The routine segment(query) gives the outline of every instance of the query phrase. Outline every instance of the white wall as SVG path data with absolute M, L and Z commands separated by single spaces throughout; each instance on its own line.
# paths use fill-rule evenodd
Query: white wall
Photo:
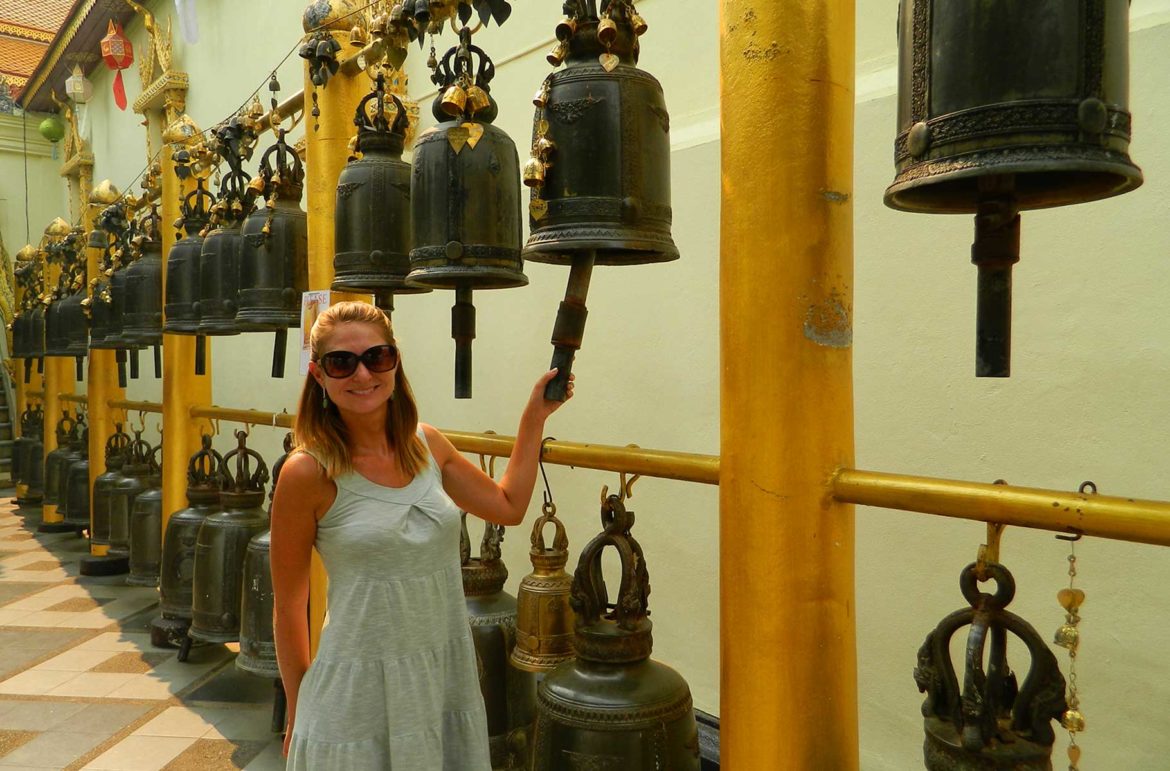
M 1132 4 L 1132 154 L 1147 176 L 1142 189 L 1116 200 L 1024 215 L 1022 259 L 1016 270 L 1013 378 L 981 381 L 972 376 L 975 270 L 970 264 L 971 218 L 915 216 L 884 209 L 881 194 L 893 177 L 895 0 L 861 0 L 857 36 L 855 376 L 857 459 L 860 468 L 1068 489 L 1089 478 L 1105 493 L 1167 500 L 1163 427 L 1170 416 L 1170 332 L 1163 300 L 1169 293 L 1170 101 L 1162 75 L 1170 64 L 1170 1 L 1138 0 Z M 644 0 L 638 5 L 650 24 L 641 65 L 662 80 L 672 115 L 674 236 L 683 258 L 668 265 L 596 270 L 590 292 L 588 329 L 576 364 L 578 395 L 547 427 L 558 439 L 712 453 L 718 451 L 718 7 L 715 2 Z M 955 579 L 984 538 L 983 525 L 862 508 L 858 509 L 858 636 L 863 769 L 897 771 L 921 766 L 921 699 L 910 677 L 919 644 L 939 619 L 962 604 Z M 1087 591 L 1079 672 L 1089 730 L 1083 737 L 1086 768 L 1164 768 L 1170 740 L 1163 728 L 1170 691 L 1162 649 L 1169 567 L 1164 549 L 1101 540 L 1079 543 L 1079 584 Z M 444 428 L 511 432 L 533 381 L 549 362 L 551 327 L 568 273 L 564 268 L 531 263 L 529 288 L 479 293 L 474 400 L 452 399 L 451 293 L 399 298 L 395 323 L 424 420 Z M 648 479 L 638 482 L 632 504 L 651 573 L 656 657 L 685 673 L 700 709 L 718 713 L 717 491 L 707 486 Z M 192 76 L 187 111 L 205 129 L 228 114 L 260 83 L 300 36 L 300 11 L 277 2 L 199 2 L 202 41 L 191 47 L 176 39 L 176 60 Z M 500 66 L 492 92 L 502 104 L 499 121 L 526 155 L 532 111 L 529 99 L 544 75 L 557 9 L 518 4 L 509 24 L 476 37 Z M 215 402 L 224 406 L 292 410 L 299 384 L 290 345 L 288 377 L 269 379 L 270 334 L 214 341 Z M 1045 533 L 1011 529 L 1004 535 L 1002 557 L 1019 583 L 1014 609 L 1049 637 L 1063 619 L 1054 595 L 1066 582 L 1066 545 Z M 110 177 L 122 188 L 145 164 L 140 117 L 114 110 L 108 97 L 94 108 L 95 180 Z M 617 485 L 616 475 L 550 466 L 548 475 L 575 554 L 597 530 L 600 485 Z M 527 527 L 511 531 L 504 546 L 512 590 L 527 571 Z M 425 117 L 432 97 L 417 47 L 407 65 Z M 252 434 L 269 459 L 277 455 L 281 432 L 257 428 Z M 279 70 L 286 93 L 296 90 L 300 63 L 295 54 Z M 158 399 L 160 386 L 148 376 L 131 387 L 130 398 Z M 94 75 L 96 94 L 108 95 L 109 75 Z M 131 101 L 139 91 L 136 70 L 125 73 Z M 127 29 L 142 54 L 142 26 Z M 164 19 L 172 4 L 154 1 L 155 12 Z
M 62 216 L 71 222 L 64 179 L 58 176 L 62 160 L 62 144 L 52 145 L 39 134 L 38 127 L 45 115 L 29 113 L 25 116 L 0 115 L 0 235 L 10 256 L 14 261 L 16 252 L 28 243 L 38 244 L 46 227 L 55 217 Z M 29 207 L 26 220 L 26 201 Z

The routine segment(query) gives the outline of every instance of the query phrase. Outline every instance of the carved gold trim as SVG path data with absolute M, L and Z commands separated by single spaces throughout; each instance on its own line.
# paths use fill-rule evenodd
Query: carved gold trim
M 90 170 L 91 175 L 94 162 L 94 158 L 91 152 L 84 151 L 75 155 L 64 163 L 60 171 L 60 176 L 79 180 L 87 166 Z
M 51 43 L 54 37 L 53 33 L 43 30 L 12 23 L 0 21 L 0 34 L 4 34 L 23 39 L 47 43 Z
M 178 71 L 167 71 L 143 90 L 141 94 L 133 103 L 133 111 L 142 115 L 148 110 L 163 109 L 166 105 L 168 92 L 174 90 L 185 92 L 189 89 L 189 78 L 187 73 Z
M 56 38 L 56 44 L 51 46 L 34 75 L 33 85 L 22 93 L 22 100 L 26 105 L 35 97 L 53 71 L 84 21 L 96 4 L 97 0 L 86 0 L 76 10 L 72 19 L 68 24 L 60 30 Z

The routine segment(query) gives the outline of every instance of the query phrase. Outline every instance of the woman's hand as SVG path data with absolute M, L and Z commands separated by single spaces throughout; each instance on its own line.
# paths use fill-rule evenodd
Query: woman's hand
M 546 385 L 558 374 L 558 368 L 553 368 L 540 377 L 533 389 L 525 409 L 525 414 L 536 418 L 542 422 L 562 406 L 564 402 L 546 399 L 544 395 Z M 572 398 L 573 394 L 575 374 L 570 373 L 566 391 L 565 402 Z

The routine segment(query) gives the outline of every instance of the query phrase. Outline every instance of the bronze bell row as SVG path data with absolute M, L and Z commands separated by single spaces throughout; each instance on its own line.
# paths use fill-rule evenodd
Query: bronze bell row
M 377 78 L 374 91 L 360 103 L 355 119 L 359 129 L 355 155 L 342 173 L 338 186 L 334 289 L 372 291 L 383 310 L 393 309 L 393 295 L 435 289 L 455 289 L 456 298 L 452 313 L 452 336 L 456 341 L 455 397 L 470 398 L 472 375 L 472 342 L 476 334 L 472 291 L 527 285 L 520 256 L 521 234 L 519 160 L 513 140 L 492 124 L 499 110 L 489 91 L 496 68 L 485 52 L 471 43 L 470 29 L 461 30 L 459 44 L 434 61 L 432 79 L 440 89 L 432 109 L 439 122 L 416 140 L 411 167 L 400 159 L 407 127 L 406 112 L 396 96 L 386 93 L 384 77 Z M 387 117 L 387 97 L 394 103 L 394 118 Z
M 16 440 L 13 450 L 13 479 L 17 489 L 16 503 L 20 506 L 30 506 L 41 502 L 43 493 L 42 489 L 44 470 L 43 436 L 44 420 L 43 408 L 39 405 L 27 406 L 21 417 L 21 436 Z
M 900 6 L 898 132 L 894 145 L 896 177 L 884 195 L 887 206 L 908 212 L 975 213 L 975 238 L 970 257 L 978 269 L 976 336 L 976 376 L 1003 377 L 1010 376 L 1012 267 L 1019 259 L 1020 211 L 1092 201 L 1131 191 L 1142 183 L 1142 173 L 1128 157 L 1131 117 L 1128 108 L 1128 3 L 1094 0 L 1078 3 L 943 3 L 932 0 L 908 0 Z
M 85 267 L 83 233 L 79 228 L 73 228 L 58 242 L 47 245 L 45 249 L 47 261 L 61 266 L 61 271 L 58 282 L 44 311 L 44 341 L 43 354 L 47 356 L 75 358 L 78 380 L 83 377 L 83 360 L 88 350 L 88 326 L 83 307 L 85 296 Z
M 187 194 L 181 204 L 181 224 L 187 235 L 176 243 L 168 257 L 168 280 L 166 290 L 167 332 L 197 335 L 195 372 L 201 375 L 205 370 L 204 336 L 268 330 L 276 332 L 272 372 L 274 378 L 283 376 L 288 327 L 300 325 L 300 296 L 307 288 L 307 219 L 299 203 L 305 174 L 300 160 L 279 131 L 277 142 L 262 155 L 258 175 L 254 180 L 241 168 L 257 138 L 254 123 L 245 116 L 238 116 L 216 128 L 215 148 L 231 169 L 221 180 L 218 200 L 205 189 L 204 178 L 196 176 L 196 189 Z M 256 209 L 256 200 L 265 201 L 265 208 Z

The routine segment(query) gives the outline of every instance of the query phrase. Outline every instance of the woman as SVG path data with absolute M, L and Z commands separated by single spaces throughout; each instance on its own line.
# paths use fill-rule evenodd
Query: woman
M 557 372 L 549 371 L 537 382 L 522 415 L 506 473 L 498 484 L 465 458 L 432 426 L 421 424 L 388 318 L 374 306 L 346 301 L 328 308 L 315 322 L 311 336 L 312 359 L 300 401 L 295 431 L 297 448 L 283 466 L 272 505 L 271 551 L 277 655 L 288 704 L 288 727 L 284 747 L 289 769 L 406 769 L 410 771 L 490 771 L 486 717 L 478 684 L 477 665 L 463 598 L 459 554 L 460 509 L 502 525 L 521 523 L 534 487 L 544 422 L 561 404 L 543 399 L 544 386 Z M 329 576 L 329 621 L 310 667 L 308 613 L 310 554 L 316 545 Z

